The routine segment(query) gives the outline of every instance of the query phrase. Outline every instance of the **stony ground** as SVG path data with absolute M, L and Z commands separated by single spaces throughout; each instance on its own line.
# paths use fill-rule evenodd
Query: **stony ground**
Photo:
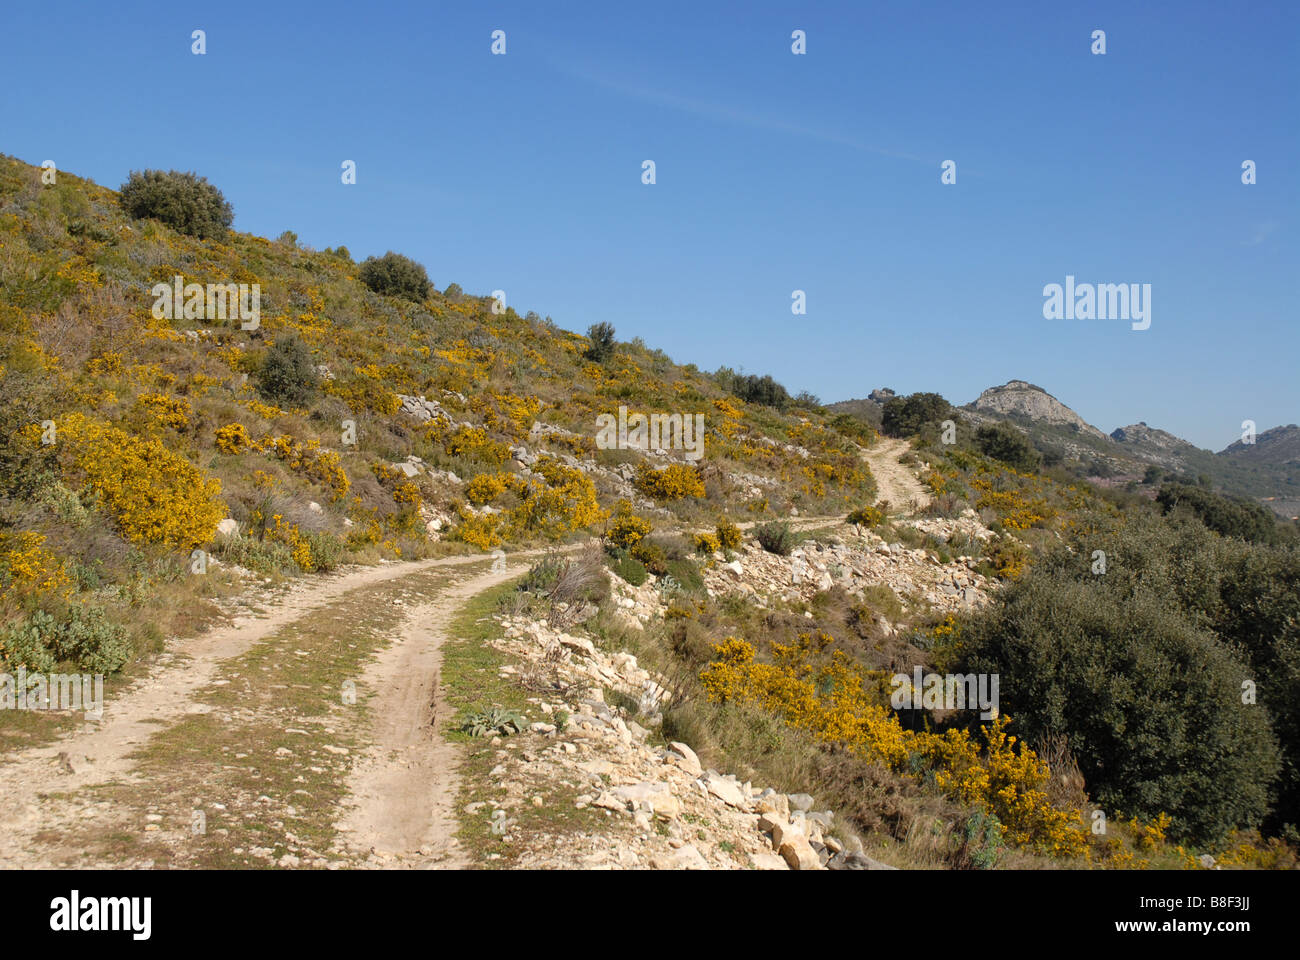
M 177 640 L 125 689 L 111 690 L 103 716 L 4 757 L 0 780 L 0 867 L 431 867 L 470 866 L 761 869 L 881 868 L 812 796 L 781 794 L 702 766 L 688 743 L 659 743 L 612 702 L 632 698 L 650 728 L 664 696 L 663 685 L 627 652 L 599 650 L 576 624 L 565 629 L 496 608 L 464 619 L 493 589 L 522 574 L 538 555 L 523 553 L 502 565 L 480 556 L 380 565 L 298 583 L 282 594 L 254 585 L 226 624 L 197 637 Z M 885 585 L 903 601 L 942 610 L 986 602 L 989 587 L 967 557 L 945 564 L 832 518 L 799 518 L 798 526 L 819 530 L 787 558 L 765 553 L 749 538 L 737 554 L 705 559 L 704 579 L 711 594 L 740 591 L 759 604 L 810 595 L 837 583 L 851 593 Z M 453 725 L 452 694 L 488 680 L 504 685 L 526 716 L 521 731 L 472 742 Z M 922 503 L 924 492 L 894 443 L 866 452 L 892 506 Z M 615 578 L 615 608 L 630 626 L 644 626 L 665 612 L 661 594 L 652 581 L 637 589 Z M 948 521 L 905 516 L 894 519 L 943 538 L 988 535 L 973 515 Z M 450 681 L 440 673 L 449 642 L 480 657 Z

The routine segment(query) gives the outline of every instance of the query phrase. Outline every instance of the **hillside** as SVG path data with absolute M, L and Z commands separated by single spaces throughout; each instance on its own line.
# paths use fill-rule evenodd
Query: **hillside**
M 0 361 L 7 480 L 1 505 L 6 527 L 46 537 L 35 553 L 70 557 L 69 581 L 124 585 L 130 577 L 128 557 L 156 546 L 209 550 L 214 557 L 265 573 L 312 572 L 348 559 L 423 556 L 441 540 L 476 549 L 562 539 L 599 527 L 620 501 L 672 525 L 728 514 L 748 519 L 844 510 L 871 496 L 872 482 L 854 439 L 837 432 L 818 411 L 747 404 L 704 374 L 639 343 L 621 344 L 596 363 L 587 338 L 448 283 L 423 299 L 380 296 L 365 286 L 347 249 L 312 251 L 287 234 L 275 241 L 233 232 L 221 240 L 201 240 L 122 212 L 114 192 L 61 171 L 55 185 L 43 185 L 38 170 L 8 157 L 0 161 Z M 155 315 L 156 283 L 167 289 L 180 276 L 182 284 L 244 284 L 261 288 L 257 329 L 178 308 L 175 320 Z M 657 447 L 598 449 L 600 417 L 621 411 L 703 420 L 706 458 L 669 425 Z M 268 356 L 296 342 L 310 355 L 309 401 L 279 400 L 263 378 Z M 136 502 L 126 491 L 137 481 L 154 487 L 148 502 Z M 87 482 L 97 502 L 72 504 L 72 489 Z M 45 424 L 52 443 L 22 431 Z M 112 450 L 131 456 L 111 467 Z
M 230 212 L 191 177 L 134 175 L 121 192 L 1 157 L 0 175 L 0 668 L 99 675 L 109 708 L 83 724 L 76 708 L 0 710 L 0 744 L 11 773 L 0 786 L 1 866 L 376 868 L 396 866 L 819 869 L 1287 866 L 1296 860 L 1276 829 L 1300 796 L 1290 752 L 1295 718 L 1289 638 L 1294 555 L 1263 510 L 1246 530 L 1267 543 L 1211 532 L 1221 504 L 1205 493 L 1168 520 L 1147 500 L 1114 498 L 1067 472 L 1015 466 L 973 443 L 968 423 L 957 442 L 877 435 L 871 416 L 894 392 L 827 409 L 765 377 L 703 372 L 597 323 L 584 335 L 462 288 L 393 252 L 357 263 L 346 248 L 309 250 L 290 232 L 272 241 L 185 217 Z M 1077 468 L 1143 462 L 1125 449 L 1169 448 L 1189 464 L 1197 457 L 1155 430 L 1109 439 L 1038 387 L 1012 380 L 965 411 L 972 422 L 1011 421 Z M 1261 676 L 1261 710 L 1238 701 L 1240 676 Z M 1197 563 L 1218 574 L 1187 598 L 1178 592 Z M 1105 699 L 1109 711 L 1056 716 L 1059 705 Z M 1169 667 L 1132 682 L 1128 658 Z M 151 212 L 128 216 L 138 190 Z M 1162 736 L 1191 725 L 1202 738 Z
M 1256 436 L 1252 445 L 1242 440 L 1236 441 L 1223 450 L 1218 452 L 1220 456 L 1231 457 L 1253 463 L 1289 466 L 1300 464 L 1300 428 L 1295 423 L 1266 430 Z

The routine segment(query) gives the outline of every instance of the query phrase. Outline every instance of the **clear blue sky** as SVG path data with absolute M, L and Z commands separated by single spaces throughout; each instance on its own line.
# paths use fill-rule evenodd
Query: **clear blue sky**
M 475 294 L 504 288 L 510 305 L 581 331 L 601 320 L 706 370 L 727 363 L 835 401 L 887 384 L 900 392 L 935 389 L 959 404 L 1012 377 L 1036 382 L 1106 431 L 1141 419 L 1217 450 L 1236 438 L 1243 418 L 1265 427 L 1300 421 L 1297 368 L 1300 186 L 1300 4 L 1292 2 L 934 3 L 353 3 L 6 3 L 0 35 L 0 151 L 118 186 L 132 168 L 190 168 L 208 176 L 235 205 L 237 229 L 274 237 L 289 228 L 314 247 L 346 245 L 357 258 L 395 248 L 422 261 L 439 288 L 454 280 Z M 1042 288 L 1070 273 L 1081 281 L 1152 284 L 1152 328 L 1134 333 L 1125 321 L 1044 321 Z M 791 290 L 807 291 L 808 315 L 791 315 Z M 357 161 L 358 185 L 340 184 L 341 161 Z M 193 29 L 207 30 L 207 55 L 190 54 Z M 507 55 L 490 55 L 492 30 L 506 30 Z M 808 54 L 792 55 L 790 32 L 807 31 Z M 1092 30 L 1106 30 L 1107 55 L 1090 54 Z M 941 162 L 957 161 L 957 185 L 940 184 Z M 1255 160 L 1259 184 L 1242 186 L 1240 166 Z M 657 184 L 640 183 L 644 159 L 657 162 Z

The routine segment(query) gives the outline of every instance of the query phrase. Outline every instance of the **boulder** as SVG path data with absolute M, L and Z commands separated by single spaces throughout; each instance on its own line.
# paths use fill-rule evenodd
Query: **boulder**
M 731 806 L 742 810 L 747 809 L 748 803 L 739 785 L 734 782 L 711 772 L 704 777 L 704 784 L 709 793 Z
M 754 802 L 754 809 L 761 814 L 770 813 L 782 820 L 788 822 L 790 815 L 790 808 L 788 798 L 783 794 L 773 792 L 762 795 Z
M 780 846 L 778 852 L 791 870 L 817 870 L 822 868 L 822 861 L 809 842 L 807 838 L 799 834 L 792 834 L 785 839 Z
M 703 771 L 698 757 L 690 747 L 683 743 L 673 741 L 669 746 L 669 755 L 666 761 L 680 768 L 693 777 L 699 777 Z

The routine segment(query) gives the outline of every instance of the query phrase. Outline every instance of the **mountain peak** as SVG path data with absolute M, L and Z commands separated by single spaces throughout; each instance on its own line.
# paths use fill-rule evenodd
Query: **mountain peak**
M 1058 400 L 1042 388 L 1026 381 L 1013 379 L 1003 385 L 987 388 L 971 405 L 972 409 L 1008 416 L 1017 416 L 1040 422 L 1063 426 L 1101 438 L 1105 437 L 1104 433 L 1084 420 L 1070 408 Z

